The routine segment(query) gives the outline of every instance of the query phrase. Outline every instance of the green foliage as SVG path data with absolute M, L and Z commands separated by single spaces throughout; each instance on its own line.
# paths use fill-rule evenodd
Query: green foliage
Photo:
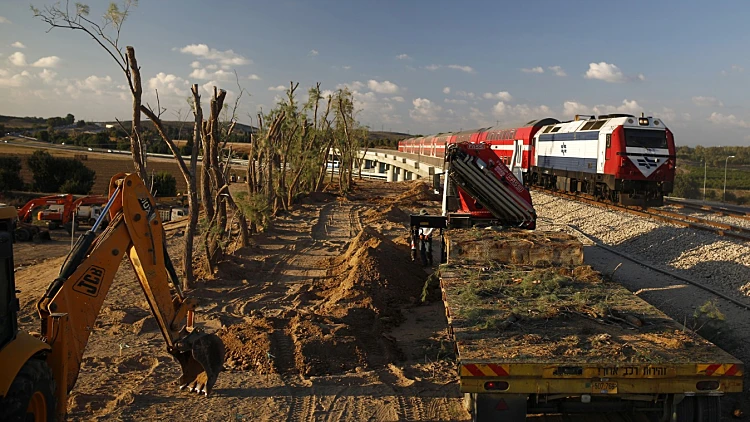
M 21 166 L 21 158 L 17 156 L 0 156 L 0 192 L 4 192 L 12 190 L 19 190 L 23 188 L 23 182 L 20 176 Z
M 37 150 L 27 159 L 27 163 L 33 174 L 33 189 L 40 192 L 55 192 L 81 194 L 89 194 L 95 180 L 95 172 L 87 167 L 81 162 L 75 159 L 59 157 L 54 157 L 44 150 Z
M 728 156 L 735 156 L 734 158 L 730 158 L 728 162 L 729 166 L 746 165 L 750 165 L 750 147 L 744 146 L 718 147 L 704 147 L 699 145 L 694 148 L 686 146 L 679 146 L 676 151 L 678 166 L 681 161 L 688 161 L 697 164 L 707 161 L 709 170 L 712 168 L 723 170 L 726 160 Z
M 248 195 L 246 191 L 241 191 L 234 194 L 234 198 L 237 205 L 248 221 L 253 221 L 258 227 L 267 228 L 270 222 L 271 210 L 269 205 L 267 196 L 262 194 Z
M 176 196 L 177 192 L 176 183 L 176 178 L 170 173 L 166 171 L 160 171 L 154 175 L 152 191 L 155 195 L 153 196 L 170 197 Z
M 45 130 L 36 132 L 35 137 L 39 140 L 43 142 L 50 142 L 50 135 L 48 131 Z
M 673 196 L 692 199 L 698 199 L 702 198 L 702 193 L 697 179 L 689 174 L 680 173 L 675 176 L 674 187 L 672 194 Z

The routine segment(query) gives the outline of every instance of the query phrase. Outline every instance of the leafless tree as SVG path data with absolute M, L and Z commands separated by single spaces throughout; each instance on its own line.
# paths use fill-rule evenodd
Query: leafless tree
M 111 2 L 100 24 L 89 18 L 89 6 L 81 3 L 75 3 L 73 10 L 69 1 L 48 6 L 41 9 L 31 6 L 33 14 L 49 25 L 48 32 L 55 28 L 65 28 L 84 32 L 92 38 L 114 60 L 125 75 L 132 98 L 132 119 L 130 135 L 131 151 L 135 170 L 143 180 L 147 180 L 147 164 L 146 145 L 141 136 L 141 115 L 142 89 L 140 69 L 137 62 L 134 48 L 130 46 L 125 47 L 124 52 L 120 40 L 122 27 L 132 8 L 137 7 L 137 0 L 124 0 L 121 5 Z

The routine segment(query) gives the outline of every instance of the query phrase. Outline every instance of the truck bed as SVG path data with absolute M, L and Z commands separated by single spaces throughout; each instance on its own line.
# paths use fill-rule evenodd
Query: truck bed
M 440 269 L 441 287 L 450 328 L 455 339 L 463 392 L 477 391 L 479 384 L 468 382 L 472 378 L 527 376 L 527 382 L 514 391 L 531 393 L 540 388 L 539 379 L 620 379 L 619 392 L 644 393 L 670 392 L 669 383 L 677 391 L 695 384 L 695 378 L 721 379 L 721 391 L 741 391 L 743 366 L 740 361 L 670 318 L 619 284 L 607 281 L 597 272 L 584 265 L 582 245 L 572 236 L 555 232 L 497 231 L 472 229 L 450 231 L 446 236 L 448 263 Z M 591 384 L 558 384 L 546 382 L 546 389 L 570 389 L 591 392 Z M 674 378 L 673 382 L 656 386 L 633 379 Z M 607 394 L 618 392 L 616 382 L 610 385 L 615 391 L 607 391 L 606 385 L 596 384 Z M 624 384 L 621 379 L 632 379 Z

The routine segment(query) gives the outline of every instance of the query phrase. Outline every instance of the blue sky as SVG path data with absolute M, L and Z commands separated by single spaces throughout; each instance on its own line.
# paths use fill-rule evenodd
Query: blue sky
M 144 82 L 144 98 L 153 105 L 157 88 L 168 119 L 190 112 L 186 101 L 191 83 L 200 83 L 207 101 L 211 85 L 225 88 L 232 99 L 239 92 L 234 71 L 245 91 L 238 114 L 240 123 L 254 124 L 258 109 L 269 110 L 292 80 L 299 82 L 303 101 L 308 87 L 319 81 L 325 91 L 347 85 L 354 91 L 360 122 L 376 129 L 423 134 L 496 125 L 512 125 L 543 117 L 570 119 L 575 114 L 620 112 L 658 116 L 674 131 L 678 145 L 750 145 L 750 96 L 746 95 L 750 66 L 746 53 L 750 38 L 746 17 L 750 15 L 750 2 L 634 1 L 623 3 L 600 1 L 315 1 L 141 0 L 124 25 L 121 43 L 135 46 Z M 3 0 L 0 6 L 0 106 L 0 114 L 47 117 L 71 113 L 83 120 L 128 119 L 130 103 L 124 76 L 111 58 L 82 32 L 58 29 L 47 32 L 47 25 L 33 17 L 28 5 L 46 6 L 54 1 Z M 90 1 L 92 19 L 99 20 L 109 1 Z

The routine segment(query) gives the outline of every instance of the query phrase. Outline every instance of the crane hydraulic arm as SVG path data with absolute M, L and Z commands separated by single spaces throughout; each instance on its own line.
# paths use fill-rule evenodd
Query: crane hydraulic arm
M 58 385 L 57 400 L 64 409 L 68 394 L 76 383 L 86 345 L 108 291 L 124 256 L 128 256 L 166 343 L 168 352 L 182 365 L 182 375 L 178 381 L 180 389 L 187 387 L 199 393 L 209 394 L 222 368 L 224 357 L 224 345 L 217 335 L 205 333 L 193 326 L 193 314 L 197 301 L 185 296 L 180 288 L 180 283 L 166 250 L 163 226 L 153 199 L 138 175 L 121 173 L 111 179 L 109 190 L 109 201 L 92 229 L 80 238 L 64 264 L 58 277 L 51 284 L 37 306 L 42 322 L 41 332 L 43 339 L 52 347 L 47 359 Z M 95 232 L 107 211 L 111 222 L 97 237 Z

